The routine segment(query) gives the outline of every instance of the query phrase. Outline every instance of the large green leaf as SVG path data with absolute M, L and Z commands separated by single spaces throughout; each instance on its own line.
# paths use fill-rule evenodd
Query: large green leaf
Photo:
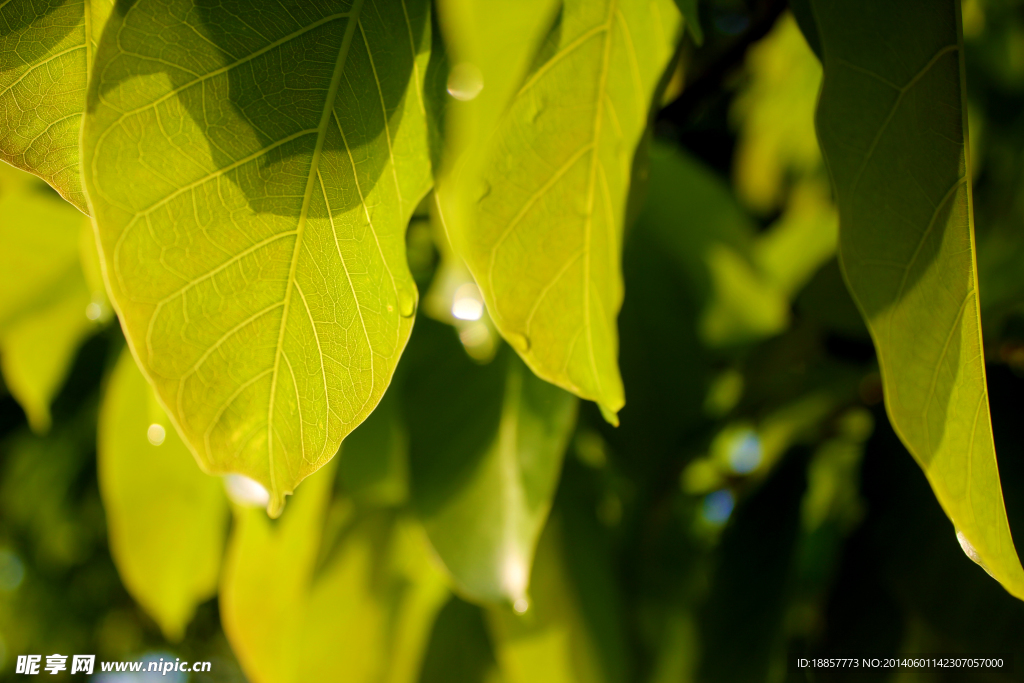
M 196 468 L 193 456 L 175 432 L 130 354 L 125 350 L 108 382 L 100 417 L 97 454 L 100 485 L 106 514 L 111 552 L 125 587 L 156 621 L 169 639 L 180 640 L 197 604 L 215 595 L 227 525 L 227 502 L 220 479 L 203 474 Z
M 881 1 L 815 0 L 812 5 L 823 52 L 824 80 L 817 117 L 818 136 L 832 177 L 840 213 L 840 255 L 847 282 L 869 326 L 878 355 L 889 416 L 893 426 L 924 471 L 942 507 L 953 521 L 964 548 L 1013 594 L 1024 599 L 1024 573 L 1016 554 L 1005 514 L 990 423 L 975 267 L 970 167 L 965 147 L 966 115 L 962 41 L 959 24 L 959 2 L 920 0 Z
M 470 219 L 448 226 L 454 247 L 467 263 L 481 289 L 495 325 L 537 375 L 598 404 L 612 422 L 625 401 L 617 363 L 616 317 L 623 297 L 620 264 L 621 241 L 634 154 L 648 121 L 651 101 L 674 46 L 682 19 L 672 1 L 568 0 L 527 77 L 513 97 L 488 144 L 480 177 L 466 179 L 475 206 Z
M 536 542 L 551 505 L 569 435 L 575 423 L 577 400 L 571 395 L 535 377 L 506 346 L 489 365 L 479 366 L 466 357 L 452 328 L 426 319 L 420 321 L 408 356 L 409 374 L 404 378 L 403 397 L 410 438 L 410 464 L 413 500 L 431 541 L 462 594 L 477 600 L 513 602 L 525 599 Z
M 37 431 L 45 431 L 50 425 L 50 404 L 63 381 L 81 341 L 95 329 L 95 323 L 86 316 L 92 297 L 81 266 L 80 237 L 82 230 L 88 230 L 88 219 L 65 202 L 40 180 L 0 162 L 0 280 L 0 361 L 7 386 L 26 412 L 30 425 Z M 95 308 L 93 318 L 101 317 L 101 308 Z
M 40 176 L 82 211 L 87 211 L 80 175 L 79 160 L 80 129 L 85 102 L 88 66 L 100 28 L 113 7 L 113 0 L 17 0 L 0 4 L 0 159 Z
M 329 465 L 302 488 L 279 522 L 274 524 L 258 509 L 237 508 L 220 595 L 221 616 L 227 636 L 249 679 L 255 683 L 279 683 L 315 681 L 345 681 L 351 683 L 412 683 L 416 680 L 434 618 L 447 596 L 442 576 L 429 557 L 429 548 L 420 526 L 390 513 L 360 514 L 347 499 L 330 499 L 334 467 Z M 342 528 L 333 547 L 325 541 L 324 527 L 327 518 L 334 518 Z
M 403 234 L 412 212 L 429 187 L 430 165 L 421 83 L 429 52 L 427 3 L 421 0 L 363 0 L 252 6 L 247 3 L 200 4 L 141 0 L 112 15 L 98 49 L 83 137 L 84 169 L 110 290 L 132 350 L 185 439 L 207 471 L 245 473 L 270 489 L 270 514 L 280 514 L 286 494 L 334 455 L 342 439 L 370 413 L 384 392 L 410 332 L 418 294 L 405 260 Z

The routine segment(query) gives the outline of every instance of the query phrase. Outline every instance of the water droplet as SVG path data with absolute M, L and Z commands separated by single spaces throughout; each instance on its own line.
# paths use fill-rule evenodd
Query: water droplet
M 526 612 L 529 607 L 529 601 L 525 598 L 519 598 L 514 601 L 513 606 L 513 610 L 518 614 L 522 614 Z
M 530 340 L 526 335 L 518 333 L 511 333 L 507 335 L 507 339 L 514 349 L 521 353 L 525 353 L 529 351 L 531 344 Z
M 414 315 L 416 306 L 416 297 L 415 290 L 412 291 L 403 289 L 399 291 L 398 300 L 400 314 L 404 317 L 410 317 Z
M 238 505 L 249 507 L 266 507 L 270 498 L 268 490 L 258 482 L 246 476 L 238 474 L 230 474 L 223 477 L 224 487 L 229 498 Z
M 963 533 L 962 531 L 956 529 L 956 537 L 962 549 L 969 558 L 988 572 L 987 568 L 982 561 L 979 554 L 971 543 Z
M 164 427 L 158 423 L 152 423 L 147 430 L 147 438 L 150 443 L 155 446 L 160 446 L 165 441 L 166 435 L 166 431 Z
M 467 282 L 459 286 L 454 295 L 451 311 L 453 317 L 460 320 L 473 321 L 477 321 L 483 316 L 484 306 L 481 293 L 475 283 L 471 282 Z
M 472 64 L 464 62 L 455 65 L 450 71 L 447 83 L 447 91 L 454 98 L 461 101 L 470 101 L 477 97 L 484 87 L 483 76 L 479 68 Z
M 103 309 L 101 305 L 95 302 L 90 302 L 85 309 L 85 314 L 88 319 L 92 321 L 96 321 L 99 320 L 103 313 Z

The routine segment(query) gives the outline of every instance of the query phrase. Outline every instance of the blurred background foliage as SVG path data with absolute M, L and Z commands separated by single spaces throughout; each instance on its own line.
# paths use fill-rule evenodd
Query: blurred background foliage
M 635 195 L 641 209 L 626 235 L 620 360 L 628 398 L 618 429 L 604 422 L 596 408 L 537 380 L 500 341 L 465 268 L 455 261 L 427 208 L 414 217 L 408 232 L 409 261 L 425 301 L 394 385 L 372 417 L 347 440 L 338 458 L 301 488 L 279 522 L 266 519 L 259 493 L 240 481 L 206 484 L 200 500 L 181 467 L 187 453 L 124 352 L 124 341 L 105 300 L 85 219 L 38 180 L 0 165 L 0 229 L 8 249 L 0 254 L 0 364 L 0 679 L 9 679 L 19 653 L 94 653 L 102 660 L 166 657 L 213 661 L 211 673 L 190 675 L 196 681 L 267 681 L 406 681 L 462 683 L 879 680 L 886 681 L 1024 680 L 1024 609 L 964 554 L 920 471 L 888 426 L 871 343 L 834 261 L 838 221 L 812 127 L 821 68 L 785 4 L 774 0 L 702 0 L 700 47 L 687 38 L 668 105 L 660 113 Z M 1024 433 L 1019 426 L 1024 366 L 1024 1 L 963 0 L 979 269 L 993 421 L 1010 527 L 1024 529 Z M 794 658 L 830 654 L 887 654 L 998 653 L 1014 657 L 1016 670 L 999 673 L 797 671 Z M 169 458 L 141 482 L 121 465 L 147 442 Z M 173 565 L 134 564 L 131 555 L 168 556 L 153 543 L 196 550 Z M 181 511 L 165 530 L 154 526 L 168 506 Z M 456 595 L 433 553 L 460 577 Z M 143 681 L 145 677 L 109 674 L 96 680 Z M 502 445 L 510 437 L 528 445 L 511 454 Z M 493 596 L 519 596 L 506 606 Z

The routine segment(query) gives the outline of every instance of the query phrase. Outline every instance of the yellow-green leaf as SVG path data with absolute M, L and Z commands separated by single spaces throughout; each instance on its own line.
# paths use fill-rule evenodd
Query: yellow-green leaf
M 648 121 L 651 102 L 682 25 L 679 11 L 671 0 L 624 1 L 567 0 L 530 73 L 511 100 L 488 145 L 482 171 L 471 187 L 472 219 L 449 227 L 453 245 L 468 265 L 484 295 L 491 316 L 499 330 L 538 376 L 597 403 L 612 422 L 625 400 L 617 363 L 618 343 L 615 320 L 622 300 L 621 242 L 634 153 Z
M 80 343 L 96 326 L 86 315 L 92 296 L 80 264 L 80 235 L 82 230 L 89 230 L 87 218 L 61 199 L 43 181 L 0 162 L 0 276 L 0 361 L 7 386 L 23 408 L 33 429 L 39 433 L 50 427 L 50 403 L 61 386 Z M 101 317 L 102 310 L 96 308 L 94 318 Z
M 840 255 L 847 282 L 870 328 L 879 359 L 888 413 L 894 428 L 923 469 L 937 497 L 969 553 L 1013 594 L 1024 599 L 1024 574 L 1014 548 L 1004 508 L 989 415 L 974 252 L 970 165 L 966 149 L 966 100 L 959 2 L 922 0 L 813 0 L 812 6 L 823 53 L 824 81 L 817 116 L 817 131 L 835 189 L 840 217 Z
M 280 521 L 272 524 L 261 510 L 237 508 L 221 589 L 220 606 L 225 632 L 249 679 L 255 683 L 304 683 L 308 681 L 345 681 L 349 683 L 415 683 L 433 620 L 447 594 L 440 572 L 433 566 L 421 527 L 392 513 L 359 514 L 347 499 L 331 501 L 334 465 L 325 468 L 300 490 Z M 326 517 L 340 518 L 342 527 L 337 546 L 324 549 L 322 537 Z
M 409 430 L 413 502 L 433 545 L 462 595 L 476 600 L 512 603 L 525 599 L 535 547 L 551 505 L 567 442 L 575 423 L 577 400 L 571 395 L 535 377 L 505 345 L 491 364 L 478 366 L 463 352 L 453 329 L 430 320 L 421 320 L 409 352 L 409 367 L 403 383 L 406 422 Z
M 193 456 L 180 439 L 127 349 L 122 355 L 107 383 L 99 424 L 97 455 L 100 487 L 106 514 L 111 552 L 124 585 L 139 604 L 153 617 L 169 640 L 180 640 L 198 604 L 215 595 L 227 525 L 227 502 L 220 479 L 203 474 L 196 468 Z
M 83 212 L 87 211 L 86 201 L 82 188 L 79 163 L 79 138 L 86 91 L 88 65 L 99 31 L 113 5 L 112 0 L 43 0 L 32 2 L 17 0 L 0 4 L 0 159 L 41 177 Z
M 597 579 L 603 569 L 595 566 L 597 559 L 588 553 L 592 550 L 584 539 L 569 536 L 570 528 L 559 515 L 552 517 L 541 538 L 533 573 L 529 608 L 521 615 L 512 609 L 495 607 L 489 610 L 489 623 L 503 679 L 506 683 L 531 683 L 535 681 L 550 683 L 626 683 L 623 643 L 615 638 L 620 632 L 609 632 L 600 618 L 614 614 L 613 598 L 594 590 L 603 587 Z M 568 553 L 584 554 L 585 558 L 578 558 L 577 566 L 586 564 L 587 577 L 583 579 L 573 569 Z
M 428 4 L 423 0 L 342 0 L 250 6 L 140 0 L 113 13 L 99 45 L 83 134 L 84 173 L 98 232 L 108 285 L 132 350 L 186 440 L 208 472 L 246 474 L 268 488 L 271 514 L 280 514 L 287 493 L 334 456 L 342 439 L 370 413 L 384 392 L 410 332 L 418 294 L 405 260 L 404 229 L 431 181 L 422 82 L 429 51 Z

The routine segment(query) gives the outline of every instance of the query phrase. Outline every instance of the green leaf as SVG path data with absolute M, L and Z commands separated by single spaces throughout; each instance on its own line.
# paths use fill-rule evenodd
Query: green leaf
M 245 474 L 269 488 L 269 513 L 277 515 L 294 486 L 333 457 L 343 437 L 365 419 L 383 395 L 410 332 L 418 295 L 405 259 L 404 229 L 431 182 L 427 130 L 421 88 L 429 50 L 428 6 L 424 0 L 332 1 L 320 6 L 298 1 L 254 9 L 245 3 L 194 7 L 190 0 L 141 0 L 112 15 L 98 49 L 83 136 L 85 174 L 111 295 L 134 353 L 186 440 L 208 472 Z
M 552 683 L 624 683 L 627 679 L 621 617 L 617 612 L 605 558 L 596 553 L 589 534 L 579 535 L 584 531 L 561 514 L 555 514 L 548 524 L 541 539 L 533 572 L 529 608 L 524 614 L 517 614 L 513 609 L 494 607 L 488 611 L 489 623 L 501 672 L 506 683 L 530 683 L 537 680 Z
M 100 485 L 106 515 L 111 552 L 124 585 L 139 604 L 153 617 L 169 640 L 180 641 L 197 605 L 215 595 L 227 525 L 227 503 L 220 479 L 203 474 L 195 466 L 194 458 L 174 429 L 127 349 L 109 378 L 100 415 L 97 454 Z
M 432 624 L 447 595 L 442 576 L 432 563 L 421 527 L 392 513 L 359 514 L 347 499 L 330 500 L 334 466 L 328 466 L 301 489 L 279 522 L 273 524 L 261 510 L 237 508 L 220 594 L 221 615 L 226 634 L 249 679 L 255 683 L 326 681 L 412 683 L 416 680 Z M 343 527 L 338 546 L 325 555 L 322 537 L 325 518 L 339 518 Z
M 372 505 L 385 506 L 403 504 L 408 498 L 409 485 L 408 438 L 400 413 L 400 400 L 395 391 L 385 394 L 375 410 L 345 441 L 338 455 L 339 480 L 345 493 L 357 501 Z
M 65 202 L 40 180 L 0 162 L 0 243 L 3 247 L 0 251 L 0 362 L 8 389 L 22 406 L 33 429 L 40 433 L 50 427 L 50 404 L 62 384 L 80 344 L 97 326 L 86 316 L 92 297 L 80 264 L 80 236 L 83 230 L 90 231 L 88 219 Z M 101 317 L 101 311 L 96 309 L 95 319 Z
M 38 175 L 83 212 L 88 211 L 80 177 L 79 158 L 80 130 L 85 101 L 88 66 L 99 32 L 113 5 L 112 0 L 41 0 L 37 2 L 14 1 L 0 5 L 0 159 Z
M 534 68 L 516 92 L 489 142 L 480 178 L 467 178 L 474 207 L 470 220 L 448 226 L 453 246 L 466 262 L 479 285 L 495 325 L 537 375 L 584 398 L 597 401 L 610 422 L 625 402 L 617 362 L 618 345 L 616 319 L 622 297 L 620 251 L 634 153 L 645 129 L 658 82 L 672 54 L 682 20 L 672 0 L 620 4 L 614 0 L 568 0 L 535 61 Z
M 942 507 L 953 522 L 967 549 L 1011 594 L 1024 599 L 1024 572 L 1016 555 L 1004 509 L 989 414 L 975 266 L 969 157 L 965 152 L 966 110 L 958 1 L 901 0 L 897 2 L 813 0 L 824 56 L 824 81 L 817 117 L 818 136 L 833 180 L 840 216 L 840 256 L 848 285 L 869 326 L 878 355 L 889 416 L 895 430 L 924 471 Z
M 781 291 L 757 267 L 754 254 L 756 228 L 751 219 L 738 204 L 727 186 L 705 165 L 676 149 L 657 144 L 651 148 L 648 196 L 640 220 L 669 256 L 673 257 L 689 280 L 695 297 L 702 305 L 699 321 L 700 336 L 707 345 L 715 347 L 746 343 L 781 332 L 789 323 L 788 302 Z M 680 225 L 679 216 L 686 216 L 686 221 Z
M 699 46 L 703 44 L 704 37 L 701 25 L 699 19 L 698 4 L 698 0 L 675 0 L 675 3 L 685 20 L 685 25 L 687 30 L 691 35 L 695 43 Z
M 403 388 L 406 421 L 409 430 L 413 501 L 432 543 L 462 594 L 475 600 L 513 603 L 525 598 L 535 546 L 551 505 L 568 439 L 575 423 L 577 401 L 573 396 L 535 377 L 509 349 L 504 346 L 492 363 L 481 367 L 465 356 L 452 329 L 424 318 L 419 323 L 407 361 L 409 365 Z
M 491 643 L 481 609 L 453 596 L 437 616 L 424 660 L 419 683 L 496 683 L 500 680 Z

